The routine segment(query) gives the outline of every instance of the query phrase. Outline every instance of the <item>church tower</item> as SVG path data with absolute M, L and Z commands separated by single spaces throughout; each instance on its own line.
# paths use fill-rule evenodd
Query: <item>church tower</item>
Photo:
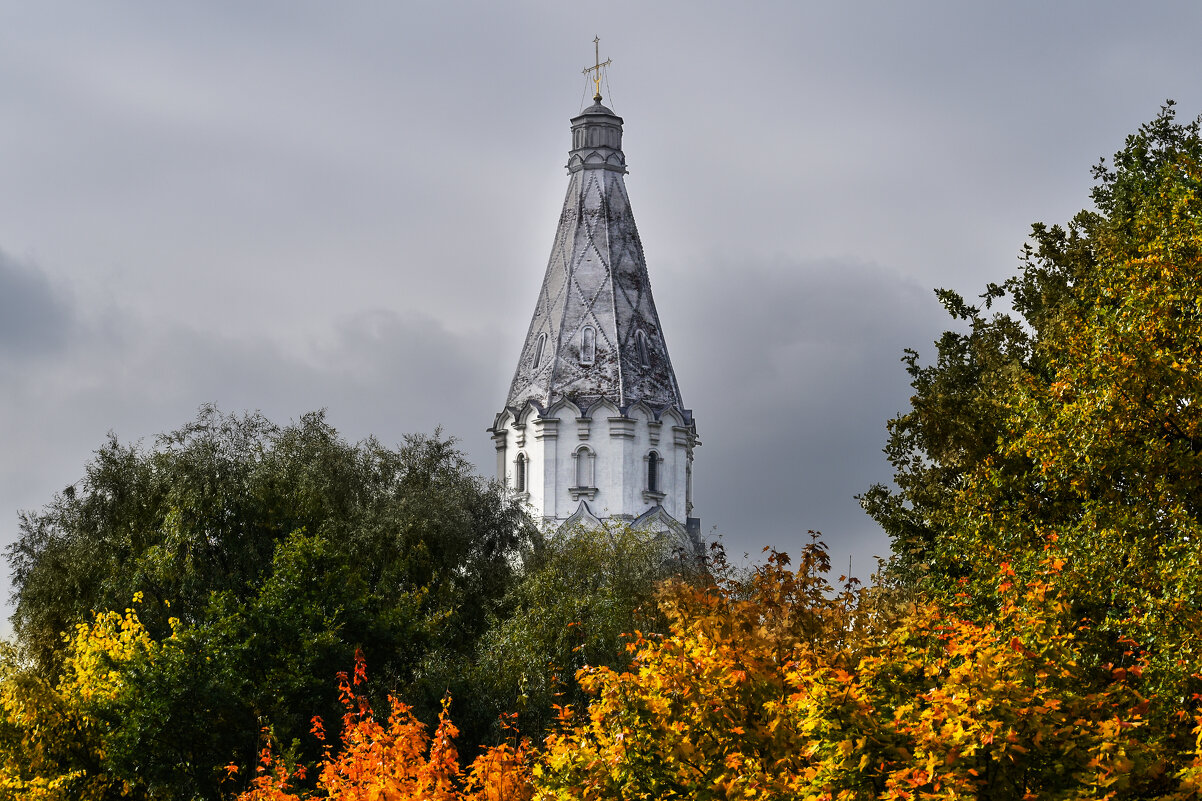
M 552 525 L 568 523 L 594 524 L 606 518 L 628 521 L 633 525 L 670 532 L 696 548 L 700 541 L 700 520 L 693 518 L 691 481 L 694 450 L 699 444 L 692 412 L 684 406 L 652 295 L 646 262 L 625 186 L 626 163 L 622 148 L 623 119 L 601 103 L 599 88 L 593 104 L 571 120 L 572 147 L 567 164 L 569 184 L 546 272 L 505 405 L 490 430 L 496 447 L 498 478 L 527 499 L 536 517 Z

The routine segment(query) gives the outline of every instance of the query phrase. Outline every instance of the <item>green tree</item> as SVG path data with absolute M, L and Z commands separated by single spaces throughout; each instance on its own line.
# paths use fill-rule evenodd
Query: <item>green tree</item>
M 1000 564 L 1011 564 L 1020 576 L 1030 577 L 1050 553 L 1066 564 L 1061 583 L 1078 620 L 1094 621 L 1082 678 L 1145 654 L 1162 714 L 1171 715 L 1190 704 L 1202 649 L 1202 526 L 1202 254 L 1202 143 L 1198 122 L 1178 124 L 1171 102 L 1157 118 L 1132 135 L 1110 163 L 1095 167 L 1094 209 L 1080 212 L 1066 227 L 1036 225 L 1023 257 L 1021 274 L 984 291 L 984 306 L 1006 299 L 1012 311 L 989 315 L 950 292 L 939 293 L 952 314 L 968 323 L 968 332 L 944 334 L 934 364 L 920 366 L 916 353 L 906 355 L 915 391 L 911 410 L 890 422 L 889 457 L 895 467 L 896 491 L 876 486 L 863 497 L 866 507 L 894 538 L 893 578 L 952 598 L 964 592 L 986 613 L 1000 603 L 993 589 Z
M 705 565 L 675 547 L 675 541 L 665 534 L 613 524 L 594 529 L 583 528 L 537 536 L 525 554 L 521 577 L 512 587 L 494 624 L 481 640 L 472 677 L 476 699 L 495 699 L 495 709 L 477 703 L 474 713 L 495 721 L 502 712 L 518 711 L 518 729 L 531 734 L 546 730 L 555 718 L 553 704 L 582 703 L 586 698 L 574 677 L 584 666 L 608 666 L 619 670 L 629 664 L 628 645 L 637 629 L 647 633 L 666 631 L 666 619 L 659 613 L 655 600 L 658 584 L 669 578 L 694 580 L 704 574 Z
M 261 724 L 270 724 L 281 743 L 317 748 L 306 735 L 312 714 L 337 716 L 338 702 L 330 680 L 361 644 L 385 689 L 403 689 L 425 720 L 436 720 L 443 690 L 430 675 L 467 671 L 476 644 L 509 590 L 530 523 L 518 503 L 475 475 L 453 442 L 439 435 L 411 437 L 394 450 L 372 440 L 349 444 L 317 413 L 280 428 L 259 415 L 225 416 L 206 406 L 193 423 L 159 438 L 154 448 L 121 444 L 114 436 L 99 450 L 80 483 L 22 520 L 22 537 L 8 552 L 16 590 L 15 632 L 37 673 L 53 686 L 70 652 L 61 634 L 90 619 L 91 610 L 121 609 L 140 593 L 139 616 L 153 642 L 171 642 L 154 660 L 133 659 L 122 665 L 128 689 L 95 711 L 108 725 L 104 765 L 118 777 L 134 778 L 162 797 L 220 797 L 218 766 L 254 762 Z

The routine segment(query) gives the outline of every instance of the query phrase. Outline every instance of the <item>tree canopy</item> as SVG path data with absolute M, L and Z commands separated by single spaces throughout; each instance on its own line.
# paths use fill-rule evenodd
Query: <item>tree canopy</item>
M 996 588 L 1003 604 L 990 621 L 971 620 L 971 605 L 897 604 L 890 593 L 850 581 L 832 587 L 825 547 L 816 541 L 804 549 L 795 571 L 787 554 L 773 552 L 749 577 L 721 574 L 712 582 L 667 582 L 658 595 L 657 606 L 668 622 L 664 635 L 634 632 L 626 669 L 586 666 L 578 674 L 588 694 L 583 704 L 561 706 L 558 725 L 538 748 L 515 735 L 505 744 L 479 751 L 467 771 L 454 759 L 456 729 L 445 714 L 431 736 L 395 698 L 387 724 L 376 718 L 356 687 L 367 672 L 358 665 L 354 680 L 341 679 L 347 712 L 342 740 L 311 768 L 320 774 L 319 791 L 332 799 L 441 799 L 445 801 L 603 801 L 607 799 L 866 799 L 1197 798 L 1202 761 L 1195 738 L 1179 745 L 1151 720 L 1140 669 L 1114 669 L 1099 686 L 1083 687 L 1076 672 L 1089 638 L 1068 622 L 1059 585 L 1062 566 L 1050 560 L 1037 578 L 1021 586 L 1012 570 L 1001 571 Z M 259 770 L 239 801 L 294 801 L 301 771 L 268 743 Z M 324 737 L 324 724 L 314 723 L 314 737 Z
M 586 703 L 587 698 L 575 677 L 583 667 L 604 665 L 618 670 L 628 666 L 630 633 L 637 629 L 649 633 L 666 633 L 667 621 L 657 608 L 656 593 L 660 583 L 669 579 L 696 581 L 706 576 L 706 566 L 693 554 L 674 552 L 671 538 L 661 533 L 633 528 L 612 522 L 596 529 L 580 528 L 535 537 L 525 559 L 520 580 L 515 582 L 495 623 L 481 639 L 476 664 L 476 698 L 495 698 L 512 706 L 486 711 L 490 718 L 514 711 L 522 731 L 540 732 L 554 722 L 554 705 Z
M 261 721 L 268 721 L 282 743 L 302 740 L 313 714 L 336 711 L 338 701 L 330 679 L 362 645 L 387 687 L 404 688 L 420 714 L 436 718 L 448 676 L 467 672 L 476 645 L 514 581 L 519 549 L 529 537 L 529 520 L 519 503 L 476 475 L 452 441 L 440 436 L 413 436 L 393 450 L 372 439 L 349 444 L 316 412 L 282 428 L 257 415 L 223 415 L 208 406 L 186 427 L 159 437 L 152 448 L 111 439 L 97 452 L 83 480 L 57 497 L 42 511 L 23 515 L 20 540 L 9 550 L 15 586 L 15 629 L 22 652 L 49 685 L 78 657 L 78 643 L 61 635 L 91 621 L 93 611 L 126 609 L 136 596 L 139 622 L 151 642 L 168 643 L 152 660 L 145 655 L 121 661 L 124 689 L 92 712 L 107 721 L 106 763 L 117 776 L 135 776 L 148 787 L 218 798 L 219 765 L 254 760 Z
M 474 477 L 453 444 L 439 436 L 410 438 L 399 449 L 343 442 L 318 414 L 281 429 L 256 416 L 226 417 L 211 409 L 148 449 L 110 439 L 78 484 L 23 521 L 21 541 L 9 551 L 17 589 L 17 647 L 0 655 L 0 799 L 216 798 L 240 790 L 247 801 L 304 797 L 486 799 L 736 798 L 787 799 L 1040 798 L 1202 798 L 1202 140 L 1199 123 L 1178 123 L 1171 104 L 1094 170 L 1093 206 L 1063 226 L 1035 225 L 1017 276 L 985 287 L 978 304 L 944 289 L 937 294 L 959 327 L 941 336 L 931 364 L 908 350 L 912 408 L 888 423 L 896 485 L 871 487 L 862 502 L 893 538 L 894 557 L 871 587 L 830 577 L 827 550 L 815 537 L 796 563 L 777 551 L 747 576 L 716 558 L 702 572 L 668 559 L 662 538 L 618 527 L 542 536 L 503 489 Z M 516 719 L 541 746 L 508 730 Z
M 891 421 L 887 453 L 895 468 L 896 491 L 876 486 L 864 496 L 865 506 L 894 538 L 893 578 L 949 599 L 967 591 L 987 611 L 999 603 L 992 586 L 1003 562 L 1028 578 L 1050 554 L 1065 562 L 1063 581 L 1078 619 L 1095 622 L 1094 666 L 1119 661 L 1131 638 L 1148 657 L 1166 713 L 1187 702 L 1196 686 L 1202 617 L 1202 407 L 1202 143 L 1198 122 L 1178 123 L 1171 103 L 1127 140 L 1124 149 L 1094 169 L 1093 209 L 1082 211 L 1065 226 L 1035 224 L 1017 276 L 984 289 L 981 308 L 946 290 L 938 294 L 948 310 L 968 328 L 943 334 L 934 363 L 922 365 L 913 351 L 906 358 L 915 391 L 910 410 Z M 1002 302 L 1011 309 L 988 312 Z

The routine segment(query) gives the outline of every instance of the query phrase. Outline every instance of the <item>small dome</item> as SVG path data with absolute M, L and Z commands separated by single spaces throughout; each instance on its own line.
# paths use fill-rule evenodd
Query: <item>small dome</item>
M 601 114 L 613 116 L 616 116 L 612 110 L 605 106 L 599 101 L 599 100 L 595 100 L 594 104 L 581 112 L 582 115 L 595 114 Z
M 606 116 L 616 119 L 620 124 L 623 120 L 609 108 L 605 106 L 595 96 L 593 105 L 586 108 L 572 120 L 574 121 L 586 116 Z

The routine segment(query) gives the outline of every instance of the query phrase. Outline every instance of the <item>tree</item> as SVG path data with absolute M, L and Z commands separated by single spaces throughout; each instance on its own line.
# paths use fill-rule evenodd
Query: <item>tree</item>
M 1082 686 L 1077 675 L 1083 640 L 1074 629 L 1058 588 L 1060 564 L 1050 557 L 1039 577 L 1023 587 L 1004 569 L 995 588 L 1003 603 L 992 620 L 975 622 L 965 617 L 966 605 L 925 604 L 896 608 L 890 598 L 847 582 L 839 591 L 828 584 L 826 549 L 817 542 L 804 550 L 798 572 L 788 569 L 788 556 L 774 553 L 747 583 L 720 581 L 709 588 L 672 584 L 660 599 L 671 626 L 666 637 L 640 636 L 630 670 L 587 668 L 580 679 L 593 696 L 586 708 L 564 710 L 561 731 L 551 737 L 533 772 L 539 798 L 844 799 L 981 798 L 985 799 L 1189 797 L 1198 787 L 1176 775 L 1197 770 L 1195 747 L 1175 751 L 1148 722 L 1139 667 L 1112 670 L 1101 687 Z
M 144 796 L 146 788 L 140 780 L 128 781 L 116 775 L 106 764 L 112 731 L 103 713 L 117 703 L 130 687 L 124 669 L 134 662 L 155 660 L 163 649 L 150 638 L 133 608 L 127 608 L 124 613 L 110 612 L 96 614 L 90 622 L 79 624 L 66 640 L 64 669 L 57 683 L 48 682 L 35 668 L 22 662 L 13 648 L 7 645 L 0 668 L 0 799 L 55 801 L 97 801 Z
M 468 771 L 461 771 L 459 755 L 453 741 L 458 733 L 448 713 L 449 698 L 444 703 L 433 737 L 405 703 L 389 697 L 390 713 L 386 724 L 378 721 L 367 698 L 355 690 L 366 678 L 366 664 L 361 651 L 357 652 L 353 680 L 344 673 L 338 675 L 339 693 L 345 709 L 339 750 L 327 749 L 316 768 L 318 793 L 332 800 L 388 799 L 392 801 L 529 801 L 532 795 L 529 742 L 513 737 L 515 742 L 488 747 L 472 761 Z M 301 797 L 292 792 L 295 781 L 304 779 L 306 767 L 291 765 L 272 748 L 269 729 L 264 731 L 268 737 L 249 788 L 238 796 L 238 801 L 297 801 Z M 324 722 L 315 716 L 311 732 L 318 740 L 325 740 Z M 240 771 L 237 765 L 228 766 L 232 778 Z
M 1108 167 L 1104 162 L 1094 169 L 1093 210 L 1080 212 L 1066 227 L 1035 225 L 1019 276 L 985 289 L 985 306 L 1007 298 L 1014 312 L 988 317 L 950 292 L 940 295 L 953 314 L 969 323 L 968 334 L 945 333 L 934 365 L 920 366 L 914 353 L 907 357 L 915 391 L 911 410 L 890 422 L 889 457 L 894 465 L 897 492 L 875 486 L 863 501 L 894 539 L 895 579 L 936 592 L 946 600 L 966 592 L 984 612 L 998 607 L 995 575 L 1004 562 L 1024 578 L 1034 576 L 1049 549 L 1066 564 L 1062 582 L 1077 619 L 1094 623 L 1083 676 L 1104 677 L 1103 665 L 1122 662 L 1132 639 L 1142 647 L 1160 714 L 1170 715 L 1191 704 L 1202 654 L 1202 557 L 1198 550 L 1202 504 L 1202 230 L 1202 142 L 1198 122 L 1178 124 L 1170 102 L 1156 119 L 1138 129 Z
M 502 713 L 518 711 L 520 729 L 529 732 L 545 731 L 554 719 L 553 704 L 583 703 L 585 697 L 574 677 L 586 665 L 623 669 L 628 663 L 627 641 L 636 628 L 646 632 L 665 632 L 667 623 L 656 606 L 656 588 L 665 578 L 700 579 L 706 568 L 693 557 L 673 550 L 673 540 L 664 534 L 612 523 L 595 529 L 580 528 L 536 537 L 525 555 L 522 571 L 488 633 L 480 639 L 471 687 L 455 688 L 457 696 L 496 700 L 501 706 L 489 709 L 476 701 L 472 714 L 494 720 Z
M 59 634 L 91 619 L 90 610 L 121 609 L 136 592 L 145 599 L 138 612 L 152 642 L 172 642 L 155 660 L 131 660 L 122 667 L 131 689 L 101 711 L 111 727 L 104 763 L 118 778 L 135 776 L 165 797 L 221 797 L 219 765 L 254 762 L 261 720 L 269 720 L 280 738 L 314 757 L 317 746 L 305 735 L 311 715 L 335 713 L 339 703 L 328 680 L 360 644 L 374 661 L 385 685 L 407 690 L 419 717 L 437 718 L 443 691 L 437 676 L 466 671 L 476 646 L 513 580 L 518 551 L 528 533 L 529 521 L 516 501 L 476 476 L 450 439 L 412 436 L 397 450 L 371 440 L 349 445 L 316 413 L 281 428 L 256 415 L 225 416 L 206 406 L 191 425 L 160 437 L 152 450 L 110 439 L 88 466 L 85 478 L 39 512 L 23 516 L 21 539 L 9 550 L 17 601 L 13 626 L 37 673 L 53 685 L 63 673 L 69 651 Z

